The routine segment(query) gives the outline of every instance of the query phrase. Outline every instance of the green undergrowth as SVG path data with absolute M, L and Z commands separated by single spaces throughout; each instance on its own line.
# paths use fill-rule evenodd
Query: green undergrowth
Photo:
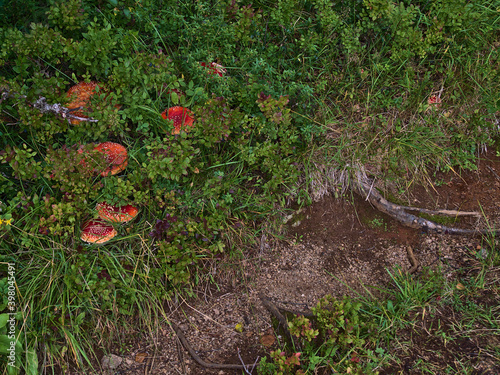
M 288 328 L 293 340 L 286 340 L 286 335 L 279 336 L 277 346 L 259 363 L 259 374 L 344 374 L 390 374 L 402 371 L 409 366 L 415 371 L 441 373 L 451 372 L 474 373 L 479 366 L 484 371 L 494 371 L 498 369 L 498 361 L 487 361 L 499 353 L 495 343 L 500 333 L 498 299 L 499 264 L 498 241 L 484 246 L 480 251 L 465 249 L 467 255 L 472 257 L 468 265 L 446 272 L 448 265 L 444 263 L 432 268 L 423 268 L 412 276 L 399 267 L 387 270 L 391 280 L 383 287 L 366 287 L 364 295 L 354 291 L 352 297 L 335 298 L 327 294 L 312 310 L 313 315 L 298 315 L 287 313 Z M 477 356 L 463 356 L 463 350 L 469 350 L 471 341 L 479 352 Z M 417 353 L 432 351 L 427 361 L 419 361 Z M 454 361 L 442 360 L 451 357 Z
M 6 370 L 15 375 L 21 366 L 30 375 L 43 362 L 46 373 L 67 368 L 69 363 L 86 365 L 93 361 L 92 347 L 104 336 L 106 349 L 123 332 L 151 328 L 160 315 L 162 301 L 192 292 L 194 286 L 210 277 L 202 271 L 210 261 L 236 258 L 263 234 L 278 235 L 286 207 L 294 201 L 301 205 L 310 201 L 310 186 L 326 167 L 346 171 L 362 166 L 372 176 L 406 185 L 424 181 L 437 169 L 474 168 L 479 151 L 493 146 L 498 133 L 500 102 L 498 98 L 498 10 L 494 1 L 406 1 L 370 0 L 333 3 L 325 0 L 251 1 L 167 1 L 135 0 L 22 2 L 3 0 L 0 9 L 0 282 L 15 278 L 15 296 L 0 305 L 0 354 L 3 362 L 8 357 L 8 324 L 2 325 L 11 302 L 15 302 L 15 363 Z M 126 226 L 114 225 L 118 235 L 103 246 L 88 245 L 79 240 L 82 223 L 97 217 L 96 204 L 101 202 L 119 205 L 131 204 L 140 209 L 139 217 Z M 33 104 L 43 96 L 49 104 L 68 104 L 67 89 L 81 81 L 101 83 L 86 113 L 97 122 L 83 121 L 75 126 L 55 113 L 41 113 Z M 128 151 L 128 166 L 119 175 L 102 177 L 91 172 L 102 167 L 104 158 L 92 148 L 94 144 L 109 141 L 122 144 Z M 192 131 L 172 135 L 173 125 L 160 114 L 173 105 L 189 108 L 195 119 Z M 200 63 L 221 65 L 221 75 Z M 431 96 L 439 97 L 439 105 L 429 104 Z

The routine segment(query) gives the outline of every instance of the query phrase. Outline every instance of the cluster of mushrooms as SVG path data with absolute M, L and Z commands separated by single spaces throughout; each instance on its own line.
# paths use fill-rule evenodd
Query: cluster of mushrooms
M 138 208 L 131 205 L 116 206 L 105 202 L 96 204 L 96 210 L 99 218 L 88 220 L 82 225 L 80 239 L 85 242 L 95 244 L 103 244 L 115 237 L 118 233 L 113 225 L 117 223 L 127 223 L 133 220 L 139 213 Z M 126 148 L 120 144 L 111 142 L 103 142 L 93 148 L 103 154 L 108 168 L 99 172 L 102 177 L 115 175 L 123 171 L 128 164 L 128 157 Z M 69 89 L 67 96 L 71 101 L 67 106 L 75 116 L 85 119 L 89 117 L 85 114 L 91 97 L 95 94 L 96 88 L 101 89 L 101 84 L 94 82 L 81 82 Z M 175 106 L 166 109 L 161 114 L 164 119 L 172 121 L 174 128 L 170 134 L 179 134 L 181 130 L 188 131 L 189 128 L 194 126 L 194 113 L 187 108 L 179 106 Z M 208 69 L 208 74 L 215 74 L 221 77 L 225 71 L 220 64 L 212 63 L 208 64 L 202 63 L 200 65 Z M 70 122 L 76 126 L 82 121 L 74 118 Z M 183 94 L 174 89 L 179 94 Z
M 105 202 L 101 202 L 96 205 L 96 210 L 100 218 L 87 221 L 83 224 L 81 232 L 81 239 L 86 242 L 90 243 L 99 244 L 105 243 L 117 235 L 117 232 L 112 223 L 126 223 L 134 219 L 138 214 L 139 210 L 135 207 L 131 205 L 116 206 Z M 128 157 L 125 147 L 117 143 L 109 142 L 105 142 L 96 146 L 94 150 L 101 152 L 104 156 L 106 162 L 107 168 L 99 173 L 104 177 L 117 174 L 123 171 L 126 167 L 128 163 Z

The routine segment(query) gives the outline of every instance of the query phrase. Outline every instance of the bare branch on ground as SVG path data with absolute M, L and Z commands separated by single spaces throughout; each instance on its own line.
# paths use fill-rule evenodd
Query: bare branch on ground
M 79 107 L 71 109 L 65 107 L 59 103 L 52 104 L 48 104 L 45 97 L 41 97 L 30 105 L 34 108 L 38 110 L 43 114 L 49 113 L 53 113 L 60 116 L 64 119 L 71 123 L 71 120 L 85 121 L 92 122 L 98 122 L 98 120 L 90 118 L 78 116 L 73 113 L 82 109 L 84 107 Z M 5 90 L 0 93 L 0 103 L 8 98 L 12 98 L 16 96 L 10 92 Z M 21 95 L 17 97 L 26 99 L 26 95 Z

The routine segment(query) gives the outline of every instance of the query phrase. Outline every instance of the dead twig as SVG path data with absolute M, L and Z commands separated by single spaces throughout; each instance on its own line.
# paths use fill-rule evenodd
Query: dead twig
M 496 178 L 499 180 L 500 180 L 500 176 L 496 173 L 494 169 L 489 166 L 486 166 L 495 177 Z
M 251 369 L 249 370 L 247 366 L 248 365 L 245 365 L 243 360 L 240 354 L 240 350 L 241 349 L 237 348 L 237 353 L 241 363 L 244 368 L 245 373 L 249 375 L 252 375 L 253 370 L 259 358 L 259 356 L 258 356 Z

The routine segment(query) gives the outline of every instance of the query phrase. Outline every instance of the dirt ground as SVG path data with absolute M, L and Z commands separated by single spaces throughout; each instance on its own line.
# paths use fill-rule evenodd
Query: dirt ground
M 483 246 L 481 237 L 469 237 L 427 234 L 420 231 L 403 227 L 389 217 L 372 208 L 362 197 L 348 195 L 338 199 L 328 194 L 318 202 L 289 216 L 287 240 L 269 243 L 264 237 L 260 239 L 260 246 L 245 253 L 245 259 L 236 267 L 228 265 L 225 269 L 212 269 L 215 284 L 200 287 L 197 299 L 169 303 L 169 318 L 181 328 L 190 344 L 205 361 L 213 363 L 240 364 L 240 357 L 246 364 L 252 364 L 276 348 L 281 338 L 273 332 L 270 314 L 262 305 L 259 295 L 263 294 L 278 304 L 293 310 L 303 310 L 314 306 L 325 293 L 337 296 L 365 293 L 365 286 L 385 286 L 389 281 L 387 270 L 399 265 L 404 269 L 411 267 L 405 247 L 411 246 L 420 266 L 440 266 L 447 277 L 468 263 L 472 254 Z M 431 209 L 447 209 L 484 212 L 490 226 L 500 227 L 500 157 L 491 152 L 482 156 L 478 171 L 440 173 L 434 178 L 434 189 L 414 188 L 408 195 L 409 200 L 403 204 Z M 121 365 L 108 373 L 113 374 L 242 374 L 236 370 L 213 370 L 200 367 L 180 344 L 171 328 L 166 323 L 155 332 L 133 340 L 125 353 L 114 353 L 120 356 Z M 470 355 L 478 369 L 478 374 L 499 373 L 500 369 L 493 361 L 478 356 L 480 342 L 456 342 L 457 347 L 449 347 L 449 355 L 437 355 L 435 350 L 441 343 L 437 341 L 421 342 L 409 332 L 403 332 L 415 346 L 399 354 L 402 363 L 380 371 L 389 374 L 414 374 L 411 370 L 417 361 L 423 359 L 443 368 L 440 364 L 453 366 L 454 350 Z M 473 228 L 485 227 L 485 219 L 469 218 L 445 225 Z M 422 330 L 432 326 L 432 316 L 422 321 Z M 498 303 L 498 296 L 489 296 L 488 303 Z M 241 325 L 242 333 L 235 330 L 236 325 Z

